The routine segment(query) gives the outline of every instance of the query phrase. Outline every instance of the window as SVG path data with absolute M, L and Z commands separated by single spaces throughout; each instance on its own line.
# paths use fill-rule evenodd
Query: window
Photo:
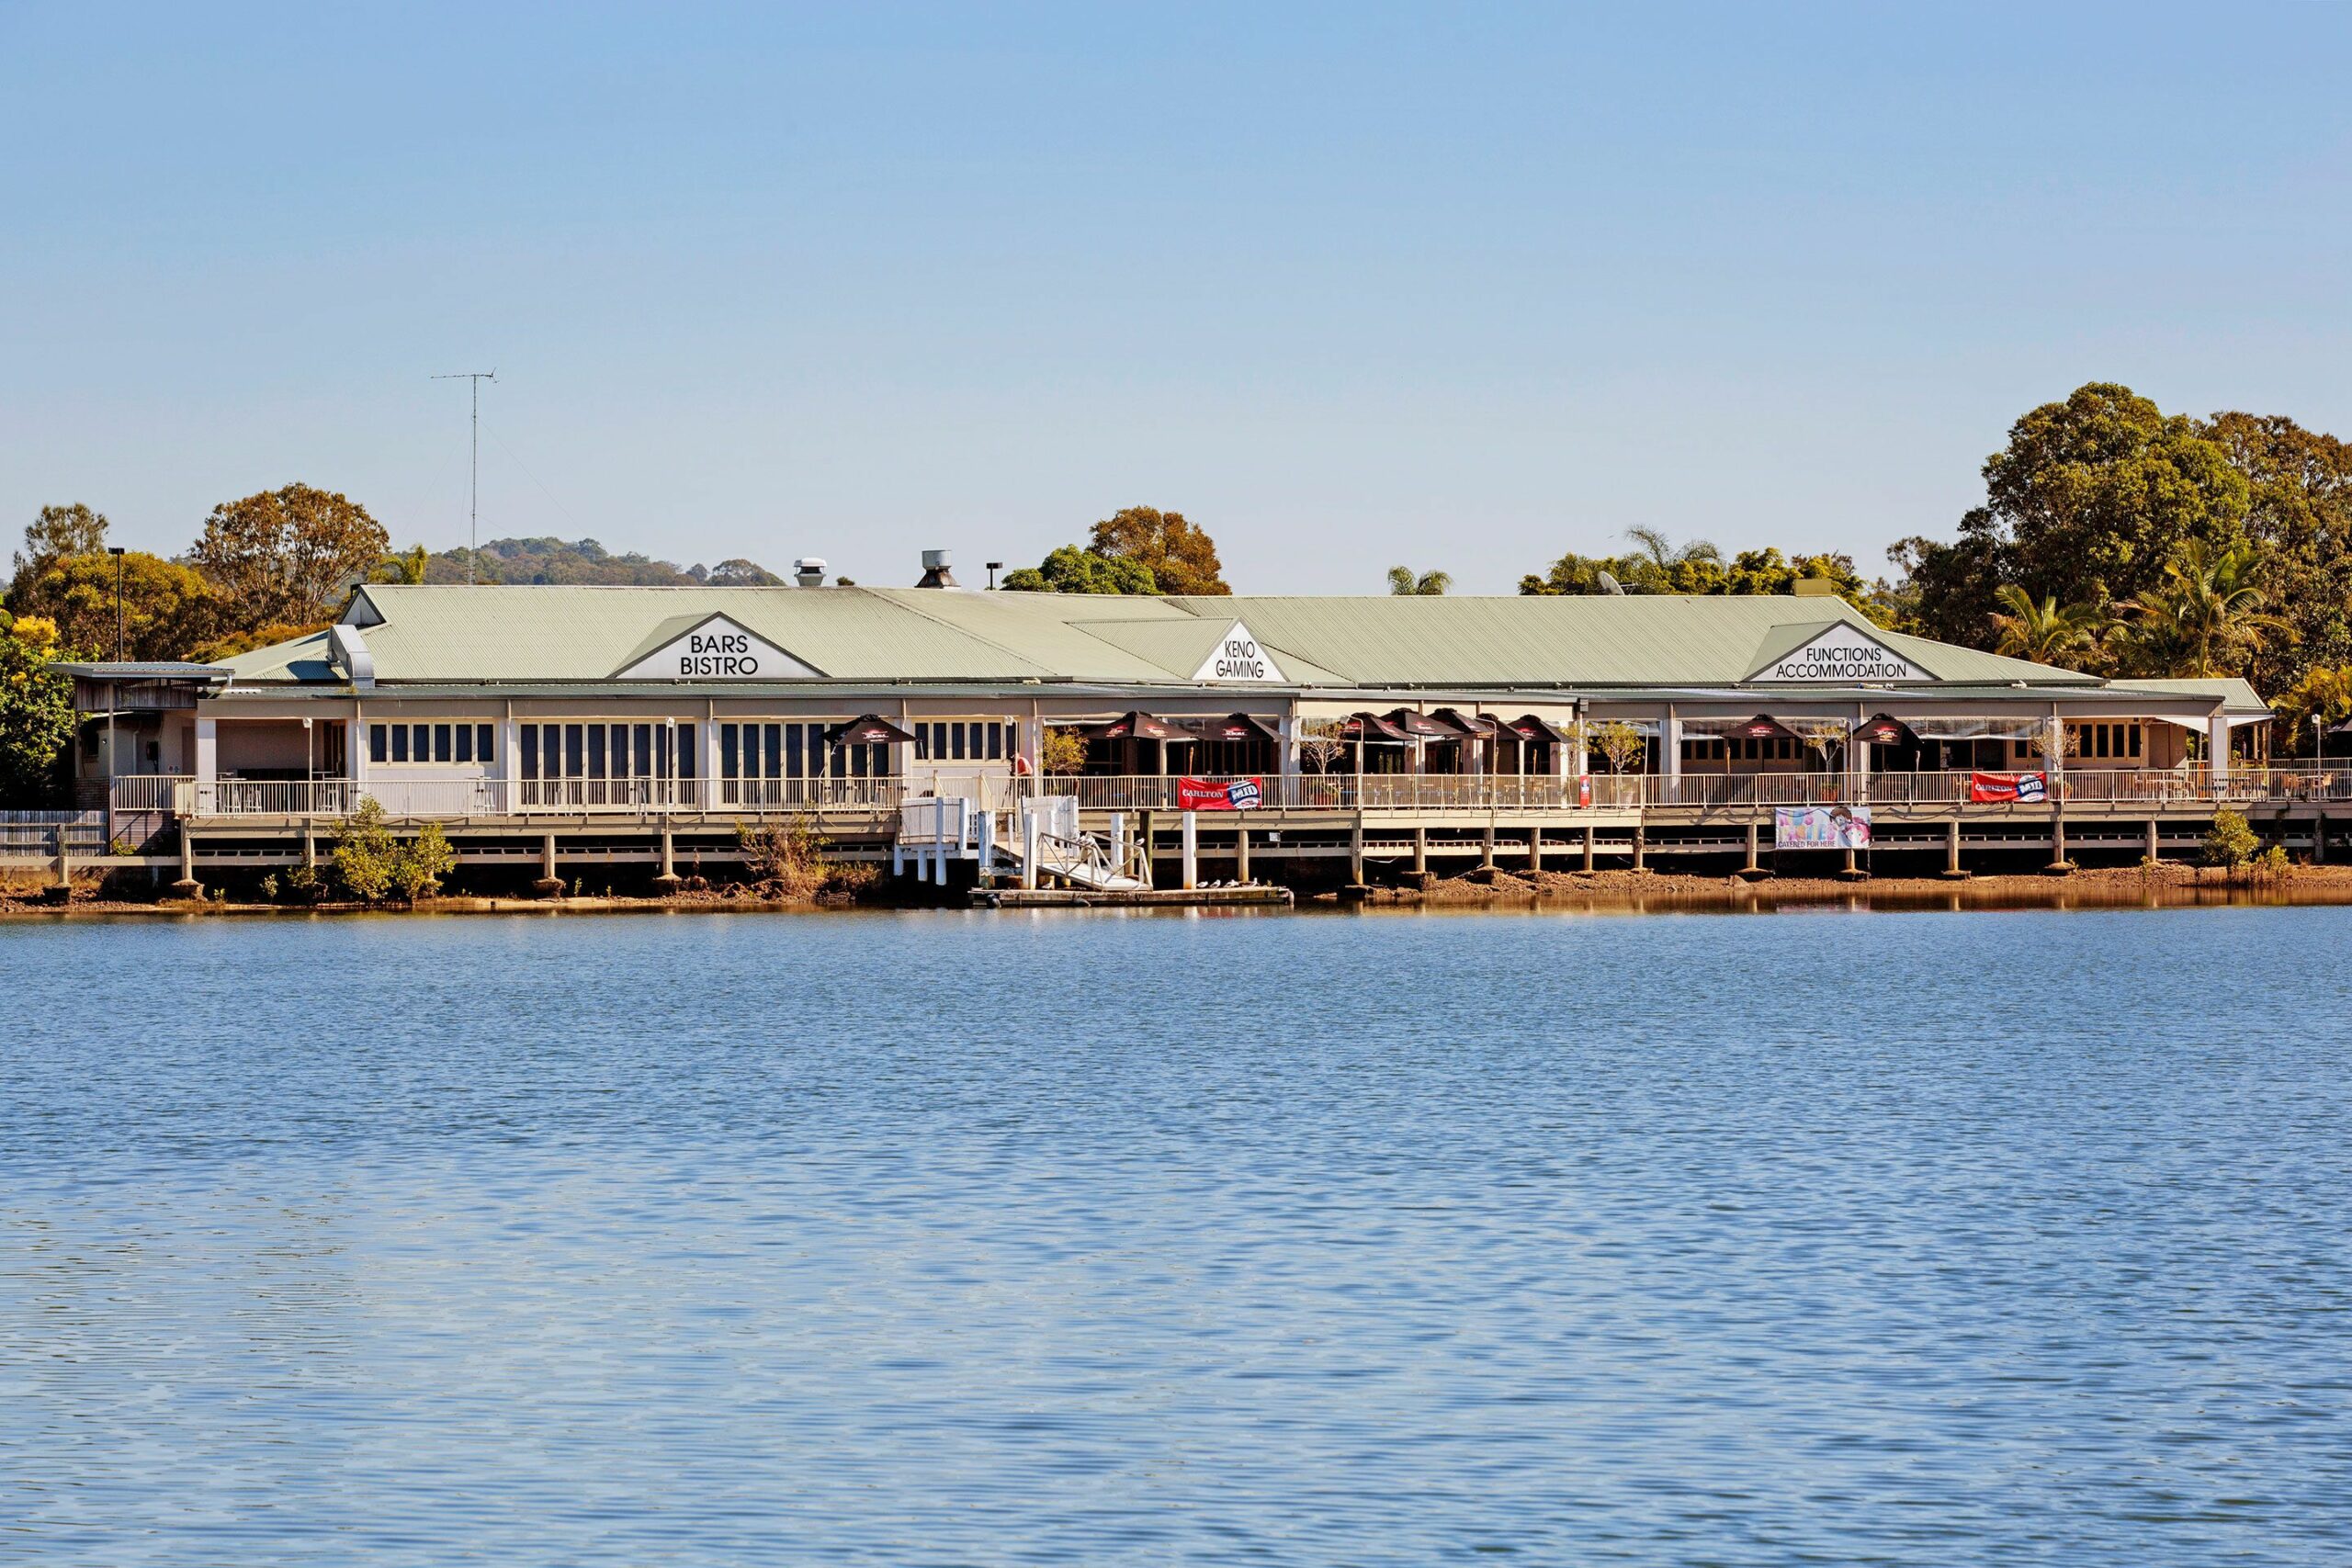
M 452 726 L 446 724 L 438 724 L 433 727 L 433 761 L 446 763 L 452 760 Z
M 915 758 L 922 761 L 1002 760 L 1009 754 L 1011 721 L 997 720 L 919 721 L 910 726 L 915 739 Z
M 455 761 L 461 764 L 469 763 L 473 761 L 474 727 L 469 725 L 458 725 L 456 730 L 456 740 Z
M 369 761 L 380 764 L 389 761 L 387 727 L 379 723 L 369 726 Z
M 522 756 L 522 777 L 526 780 L 537 780 L 540 775 L 538 740 L 539 727 L 535 724 L 526 724 L 519 727 L 519 741 Z
M 406 725 L 392 726 L 391 736 L 391 761 L 395 763 L 404 763 L 410 761 L 411 728 Z

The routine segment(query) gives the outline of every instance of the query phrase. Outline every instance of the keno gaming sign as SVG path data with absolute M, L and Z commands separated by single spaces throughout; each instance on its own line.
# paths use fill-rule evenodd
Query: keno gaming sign
M 817 671 L 723 615 L 713 615 L 620 671 L 613 678 L 623 680 L 737 681 L 788 681 L 821 678 Z
M 1844 683 L 1930 681 L 1935 677 L 1848 623 L 1839 623 L 1749 676 L 1750 681 L 1794 682 L 1836 682 Z
M 1244 625 L 1236 621 L 1191 677 L 1197 681 L 1282 683 L 1285 680 L 1281 671 Z

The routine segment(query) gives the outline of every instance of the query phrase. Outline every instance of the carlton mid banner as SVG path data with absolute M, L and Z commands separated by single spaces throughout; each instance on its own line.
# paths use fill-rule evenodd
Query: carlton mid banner
M 1183 811 L 1256 809 L 1261 805 L 1261 784 L 1258 778 L 1250 777 L 1220 782 L 1182 778 L 1177 781 L 1178 807 Z
M 1835 849 L 1869 849 L 1871 838 L 1870 808 L 1839 807 L 1782 807 L 1775 809 L 1775 847 L 1779 850 Z
M 2039 803 L 2048 799 L 2047 776 L 2043 773 L 1997 773 L 1978 772 L 1972 773 L 1969 797 L 1972 803 Z

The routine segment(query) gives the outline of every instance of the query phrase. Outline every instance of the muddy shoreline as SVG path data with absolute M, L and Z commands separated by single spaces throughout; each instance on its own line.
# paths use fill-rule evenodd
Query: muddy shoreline
M 1624 870 L 1529 873 L 1496 867 L 1413 886 L 1375 886 L 1300 893 L 1296 908 L 1303 911 L 1458 911 L 1558 908 L 1650 912 L 1744 911 L 1801 907 L 1878 909 L 2196 906 L 2248 903 L 2300 905 L 2352 904 L 2352 866 L 2303 866 L 2272 876 L 2168 863 L 2155 867 L 2081 868 L 2066 874 L 2007 874 L 1946 879 L 1939 877 L 1765 877 Z M 57 903 L 27 887 L 0 891 L 0 919 L 279 917 L 399 915 L 651 913 L 840 913 L 965 907 L 962 897 L 875 896 L 780 899 L 749 887 L 654 896 L 599 895 L 550 898 L 454 894 L 408 906 L 325 902 L 311 905 L 242 901 L 130 900 L 104 897 L 96 886 L 77 886 L 71 903 Z

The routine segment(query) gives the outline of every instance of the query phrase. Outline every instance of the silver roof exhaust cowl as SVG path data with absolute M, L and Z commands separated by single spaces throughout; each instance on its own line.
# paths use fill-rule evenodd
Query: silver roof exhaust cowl
M 922 554 L 923 574 L 915 586 L 919 588 L 951 589 L 957 587 L 950 568 L 950 552 L 944 549 L 926 549 Z

